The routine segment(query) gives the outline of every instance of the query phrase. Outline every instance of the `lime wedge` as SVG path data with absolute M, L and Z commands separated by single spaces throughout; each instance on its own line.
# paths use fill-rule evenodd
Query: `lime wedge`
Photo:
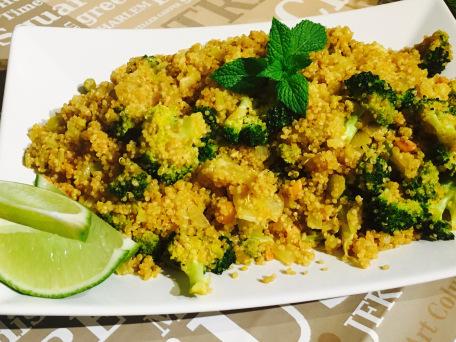
M 56 192 L 38 188 L 30 185 L 4 181 L 0 181 L 0 218 L 48 232 L 57 234 L 65 237 L 82 241 L 86 240 L 90 229 L 91 213 L 87 208 L 63 195 Z
M 49 181 L 44 175 L 40 174 L 36 174 L 36 176 L 34 182 L 34 186 L 39 188 L 44 189 L 55 192 L 56 193 L 64 195 L 64 193 Z
M 58 235 L 0 219 L 0 280 L 10 287 L 21 293 L 34 296 L 53 298 L 63 298 L 86 290 L 98 284 L 108 277 L 118 266 L 135 248 L 136 244 L 130 239 L 123 240 L 121 234 L 112 228 L 95 215 L 86 242 L 66 238 Z

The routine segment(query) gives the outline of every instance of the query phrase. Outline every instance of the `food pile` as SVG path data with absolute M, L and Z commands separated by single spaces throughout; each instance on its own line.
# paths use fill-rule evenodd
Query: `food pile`
M 313 248 L 319 248 L 357 266 L 367 267 L 380 251 L 416 240 L 450 240 L 456 225 L 456 205 L 453 178 L 456 172 L 456 83 L 441 74 L 452 55 L 447 33 L 438 30 L 413 47 L 392 51 L 376 43 L 362 43 L 354 40 L 348 27 L 327 28 L 306 20 L 291 29 L 274 19 L 270 33 L 256 32 L 222 41 L 213 40 L 204 45 L 196 44 L 175 54 L 136 57 L 112 72 L 111 81 L 97 84 L 91 78 L 85 81 L 80 95 L 76 95 L 45 123 L 34 125 L 29 132 L 31 143 L 25 152 L 24 164 L 45 177 L 67 195 L 98 213 L 100 217 L 141 245 L 138 253 L 118 269 L 118 273 L 135 273 L 146 279 L 157 275 L 163 267 L 177 267 L 188 275 L 191 294 L 206 294 L 211 290 L 206 273 L 222 273 L 233 263 L 246 264 L 276 259 L 286 264 L 307 264 L 313 259 Z

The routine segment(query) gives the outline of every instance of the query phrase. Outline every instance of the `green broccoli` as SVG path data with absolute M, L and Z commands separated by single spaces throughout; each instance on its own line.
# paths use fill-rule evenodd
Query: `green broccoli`
M 448 34 L 443 31 L 439 30 L 427 37 L 420 43 L 414 46 L 420 54 L 421 63 L 417 66 L 428 71 L 428 77 L 432 77 L 437 74 L 441 73 L 452 58 L 452 52 Z
M 451 225 L 447 221 L 441 220 L 436 220 L 428 219 L 430 220 L 425 220 L 417 227 L 421 232 L 421 239 L 426 240 L 432 241 L 443 240 L 454 240 L 454 235 L 451 231 Z
M 297 114 L 293 112 L 284 105 L 282 103 L 278 103 L 278 104 L 269 109 L 266 114 L 265 119 L 266 126 L 268 130 L 270 135 L 276 134 L 281 131 L 284 126 L 290 126 L 293 120 L 297 118 Z
M 452 227 L 456 228 L 456 184 L 451 180 L 444 180 L 441 184 L 439 191 L 439 196 L 428 203 L 427 211 L 431 214 L 433 218 L 438 219 L 448 219 Z
M 456 153 L 448 150 L 443 144 L 436 143 L 433 147 L 429 152 L 430 157 L 434 164 L 443 172 L 447 172 L 449 175 L 454 176 L 456 175 Z
M 143 198 L 145 189 L 146 189 L 149 183 L 149 176 L 144 172 L 134 175 L 120 175 L 112 182 L 108 186 L 108 191 L 117 197 L 122 201 L 126 201 L 132 198 L 138 200 Z
M 183 282 L 178 284 L 182 290 L 188 287 L 188 293 L 191 295 L 204 295 L 210 293 L 210 278 L 207 277 L 206 272 L 206 266 L 198 260 L 193 259 L 184 263 L 177 259 L 172 257 L 170 250 L 172 247 L 172 241 L 167 247 L 167 248 L 160 258 L 160 262 L 165 265 L 175 270 L 182 271 L 185 275 L 185 280 L 187 281 L 187 285 Z
M 140 130 L 134 122 L 129 116 L 127 112 L 123 107 L 117 107 L 113 109 L 115 113 L 118 114 L 119 119 L 112 124 L 108 129 L 108 133 L 113 136 L 122 141 L 138 140 L 140 134 Z
M 417 201 L 421 203 L 425 203 L 430 200 L 436 197 L 436 189 L 439 185 L 439 172 L 436 166 L 432 162 L 428 161 L 423 164 L 419 170 L 418 174 L 415 178 L 411 179 L 407 179 L 402 182 L 402 186 L 406 195 L 410 198 Z
M 269 245 L 273 243 L 273 237 L 264 233 L 261 229 L 255 229 L 249 234 L 247 238 L 242 241 L 241 244 L 247 255 L 252 258 L 256 258 L 261 255 L 264 246 Z
M 164 238 L 150 231 L 146 231 L 143 235 L 137 238 L 134 238 L 135 242 L 139 243 L 138 253 L 144 254 L 152 256 L 155 262 L 159 262 L 165 252 L 168 245 L 174 234 L 170 234 L 169 236 Z
M 395 118 L 398 114 L 397 108 L 399 104 L 397 95 L 395 92 L 387 82 L 381 79 L 376 75 L 369 71 L 359 73 L 352 76 L 348 79 L 344 81 L 349 96 L 360 103 L 361 107 L 372 115 L 373 119 L 379 124 L 383 126 L 387 126 L 393 123 Z
M 399 108 L 402 110 L 409 110 L 415 106 L 418 100 L 417 96 L 417 92 L 415 88 L 411 88 L 399 95 L 398 94 Z
M 456 110 L 455 101 L 452 99 L 453 89 L 450 93 L 448 101 L 428 98 L 418 99 L 415 90 L 409 90 L 404 95 L 402 102 L 402 108 L 409 121 L 414 125 L 422 129 L 417 129 L 420 138 L 427 142 L 423 148 L 427 148 L 426 154 L 438 169 L 442 172 L 447 172 L 452 176 L 456 175 L 456 140 Z
M 205 136 L 201 139 L 202 143 L 198 150 L 198 158 L 200 162 L 213 159 L 217 154 L 218 148 L 218 144 L 216 140 L 219 132 L 220 128 L 217 122 L 217 111 L 213 108 L 205 106 L 198 106 L 193 109 L 194 113 L 201 112 L 206 123 L 210 127 L 210 132 Z
M 207 160 L 210 160 L 216 157 L 218 149 L 218 145 L 216 141 L 208 135 L 207 135 L 201 139 L 203 145 L 198 148 L 198 161 L 203 162 Z
M 449 105 L 448 101 L 436 99 L 424 98 L 416 106 L 417 111 L 416 115 L 425 132 L 437 138 L 440 143 L 444 145 L 447 149 L 452 150 L 456 147 L 456 107 Z
M 180 168 L 169 166 L 165 168 L 155 159 L 148 153 L 144 153 L 134 161 L 145 171 L 145 172 L 154 178 L 158 180 L 166 185 L 171 185 L 184 177 L 193 170 L 193 166 L 187 166 Z M 159 173 L 160 169 L 163 172 Z
M 226 243 L 226 247 L 222 258 L 216 260 L 215 264 L 208 270 L 211 272 L 217 274 L 221 274 L 230 267 L 230 265 L 234 263 L 236 261 L 236 257 L 233 246 L 233 242 L 228 238 L 224 236 L 221 236 L 220 239 Z
M 161 256 L 162 262 L 185 273 L 189 288 L 189 294 L 194 295 L 202 295 L 210 292 L 210 279 L 206 273 L 211 272 L 219 274 L 225 270 L 234 260 L 233 246 L 230 240 L 219 233 L 214 227 L 209 225 L 202 227 L 193 227 L 187 230 L 181 230 L 167 239 L 165 251 Z M 203 210 L 200 215 L 204 215 Z
M 277 146 L 271 147 L 268 163 L 270 170 L 277 174 L 280 178 L 285 179 L 296 179 L 304 176 L 306 171 L 302 167 L 299 162 L 302 156 L 302 152 L 300 146 L 294 143 L 288 144 L 282 143 Z
M 78 88 L 78 91 L 82 94 L 86 94 L 96 89 L 96 83 L 94 79 L 90 78 L 89 78 L 85 80 L 84 80 L 83 84 Z
M 151 55 L 153 56 L 144 55 L 143 58 L 144 59 L 148 62 L 151 68 L 156 68 L 160 64 L 158 59 L 155 56 Z
M 154 256 L 158 254 L 159 246 L 160 242 L 160 238 L 158 235 L 149 231 L 145 233 L 139 238 L 134 239 L 136 243 L 137 242 L 140 243 L 139 252 L 145 254 Z
M 267 143 L 268 139 L 268 130 L 266 125 L 255 113 L 251 99 L 243 96 L 238 107 L 225 121 L 223 125 L 223 131 L 225 139 L 228 143 L 235 144 L 241 144 L 251 146 L 263 145 Z
M 384 157 L 375 155 L 369 156 L 366 155 L 358 164 L 356 171 L 357 176 L 356 178 L 356 182 L 364 195 L 366 197 L 374 196 L 379 194 L 382 190 L 385 183 L 390 180 L 391 174 L 391 167 L 387 161 Z
M 209 127 L 211 131 L 212 134 L 215 135 L 219 128 L 219 126 L 217 120 L 217 112 L 214 108 L 206 106 L 197 106 L 193 108 L 193 113 L 197 113 L 198 112 L 202 113 L 204 119 L 206 123 Z
M 139 141 L 141 155 L 134 160 L 141 168 L 154 178 L 167 185 L 171 185 L 195 169 L 199 163 L 199 149 L 207 144 L 203 139 L 209 131 L 209 128 L 205 121 L 201 112 L 194 113 L 190 115 L 181 116 L 173 110 L 162 105 L 157 105 L 151 111 L 143 124 L 142 136 Z
M 388 182 L 383 187 L 378 196 L 374 196 L 368 200 L 364 209 L 365 218 L 369 226 L 377 230 L 389 233 L 396 231 L 410 228 L 420 222 L 423 216 L 423 209 L 418 201 L 403 198 L 399 191 L 399 184 L 394 182 Z
M 456 227 L 456 186 L 453 181 L 445 181 L 438 190 L 439 196 L 426 202 L 423 206 L 425 214 L 425 218 L 421 224 L 417 227 L 421 232 L 421 238 L 424 239 L 433 241 L 438 240 L 450 240 L 454 239 L 454 235 L 451 231 Z
M 448 101 L 450 108 L 452 107 L 456 107 L 456 80 L 453 80 L 449 82 L 450 89 L 451 89 L 448 95 Z

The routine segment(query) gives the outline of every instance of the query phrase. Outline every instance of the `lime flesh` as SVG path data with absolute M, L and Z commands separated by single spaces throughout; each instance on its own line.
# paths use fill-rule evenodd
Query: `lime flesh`
M 89 210 L 77 202 L 70 199 L 62 194 L 28 185 L 17 183 L 4 181 L 0 181 L 0 218 L 48 232 L 57 234 L 68 238 L 84 241 L 88 238 L 92 214 Z
M 86 243 L 0 219 L 0 280 L 10 287 L 21 293 L 34 296 L 54 298 L 63 298 L 86 290 L 98 284 L 107 278 L 132 252 L 136 244 L 130 239 L 123 240 L 121 234 L 108 225 L 98 217 L 94 216 Z

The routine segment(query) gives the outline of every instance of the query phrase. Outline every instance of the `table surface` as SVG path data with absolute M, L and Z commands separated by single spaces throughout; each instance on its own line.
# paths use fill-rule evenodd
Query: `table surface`
M 116 317 L 34 317 L 0 316 L 0 341 L 58 341 L 98 341 L 102 340 L 121 341 L 128 339 L 134 341 L 164 340 L 169 341 L 275 341 L 279 340 L 331 342 L 346 341 L 456 341 L 456 329 L 454 325 L 456 318 L 456 277 L 409 287 L 312 302 L 256 309 L 198 314 Z M 374 5 L 377 1 L 314 0 L 313 5 L 307 5 L 307 11 L 296 13 L 302 16 Z M 266 16 L 281 2 L 274 0 L 256 1 L 256 6 L 250 5 L 249 9 L 244 5 L 244 14 L 232 22 L 246 22 L 259 20 L 261 13 Z M 0 111 L 6 74 L 6 70 L 0 70 Z M 53 1 L 43 1 L 45 5 L 51 6 L 59 2 Z M 189 0 L 181 2 L 191 6 L 197 1 Z M 32 1 L 17 1 L 16 6 L 27 4 Z M 153 0 L 157 3 L 173 2 L 170 0 Z M 152 1 L 142 1 L 143 5 L 151 5 Z M 185 16 L 175 17 L 182 22 Z M 6 55 L 5 51 L 0 51 L 0 57 Z M 2 24 L 0 15 L 0 33 Z M 84 2 L 72 1 L 73 4 Z M 456 0 L 449 0 L 449 4 Z

